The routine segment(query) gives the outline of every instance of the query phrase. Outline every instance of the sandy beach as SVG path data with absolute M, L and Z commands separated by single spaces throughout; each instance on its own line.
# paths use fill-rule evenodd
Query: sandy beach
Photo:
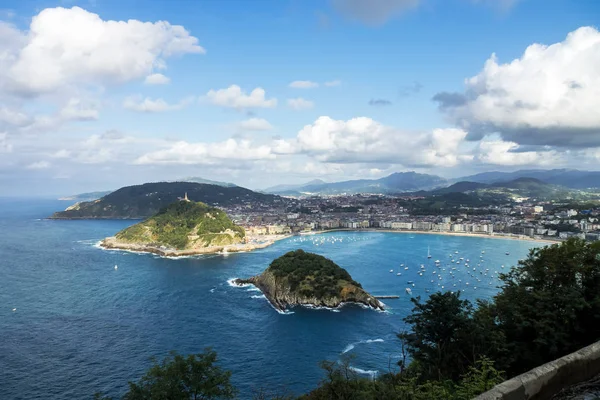
M 521 235 L 503 234 L 499 233 L 487 234 L 478 233 L 456 232 L 420 231 L 422 230 L 402 230 L 380 229 L 373 228 L 355 229 L 349 229 L 342 228 L 338 229 L 335 229 L 311 232 L 306 234 L 319 234 L 338 231 L 343 232 L 377 232 L 401 234 L 423 234 L 436 235 L 451 236 L 474 237 L 494 239 L 517 240 L 537 242 L 549 244 L 561 243 L 561 239 L 539 238 L 532 238 L 527 236 Z

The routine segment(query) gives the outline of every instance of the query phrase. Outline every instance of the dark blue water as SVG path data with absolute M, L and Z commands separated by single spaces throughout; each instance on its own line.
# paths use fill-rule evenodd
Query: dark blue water
M 175 259 L 99 249 L 93 244 L 129 225 L 133 221 L 50 221 L 43 218 L 68 205 L 60 201 L 0 200 L 0 399 L 62 399 L 89 398 L 98 390 L 117 397 L 127 389 L 127 380 L 137 380 L 150 364 L 149 357 L 166 355 L 170 350 L 186 353 L 200 352 L 209 345 L 218 352 L 222 365 L 233 371 L 233 380 L 245 399 L 260 387 L 281 388 L 299 394 L 315 386 L 322 377 L 318 364 L 322 360 L 338 360 L 343 354 L 355 356 L 351 365 L 366 374 L 385 371 L 398 360 L 399 347 L 395 334 L 405 328 L 402 318 L 412 307 L 405 289 L 410 286 L 413 295 L 428 296 L 427 290 L 462 289 L 466 298 L 489 297 L 495 293 L 497 282 L 491 275 L 505 264 L 505 270 L 525 256 L 534 243 L 507 240 L 429 235 L 381 233 L 336 233 L 290 238 L 266 249 L 250 253 Z M 289 315 L 278 314 L 258 292 L 228 285 L 227 280 L 234 277 L 248 277 L 263 271 L 273 259 L 297 247 L 327 256 L 343 267 L 372 294 L 400 294 L 402 299 L 385 301 L 389 308 L 386 314 L 348 305 L 338 312 L 297 308 Z M 460 257 L 470 258 L 470 268 L 449 261 Z M 425 264 L 426 273 L 419 277 L 420 264 Z M 443 263 L 439 269 L 432 264 L 437 258 Z M 433 258 L 426 259 L 428 247 Z M 407 262 L 409 270 L 399 267 Z

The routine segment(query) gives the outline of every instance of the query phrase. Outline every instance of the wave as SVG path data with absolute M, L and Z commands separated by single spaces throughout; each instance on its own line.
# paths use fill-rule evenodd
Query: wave
M 260 291 L 260 289 L 254 286 L 251 287 L 246 290 L 247 291 L 251 292 L 254 291 Z
M 377 370 L 364 370 L 356 367 L 350 366 L 349 365 L 349 369 L 359 374 L 364 375 L 368 375 L 372 378 L 375 378 L 373 377 L 377 376 L 378 372 Z
M 254 287 L 254 285 L 249 283 L 239 284 L 235 282 L 238 278 L 234 277 L 227 280 L 227 283 L 232 287 L 241 288 L 250 287 Z
M 256 299 L 266 299 L 266 296 L 264 295 L 252 295 L 251 298 Z
M 354 349 L 356 345 L 362 344 L 379 343 L 383 343 L 385 339 L 381 339 L 380 338 L 376 339 L 371 339 L 363 340 L 349 344 L 342 352 L 342 354 L 344 354 Z

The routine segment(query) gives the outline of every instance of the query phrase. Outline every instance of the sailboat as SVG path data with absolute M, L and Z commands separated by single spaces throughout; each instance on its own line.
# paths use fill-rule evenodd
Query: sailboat
M 430 259 L 433 257 L 430 255 L 430 249 L 428 245 L 428 251 L 427 258 Z

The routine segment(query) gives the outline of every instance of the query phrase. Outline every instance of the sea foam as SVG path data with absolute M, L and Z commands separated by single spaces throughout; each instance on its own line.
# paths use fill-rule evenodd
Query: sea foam
M 344 354 L 354 349 L 356 345 L 365 344 L 376 343 L 380 343 L 384 342 L 384 339 L 377 338 L 379 339 L 371 339 L 363 340 L 349 344 L 342 352 L 342 354 Z

